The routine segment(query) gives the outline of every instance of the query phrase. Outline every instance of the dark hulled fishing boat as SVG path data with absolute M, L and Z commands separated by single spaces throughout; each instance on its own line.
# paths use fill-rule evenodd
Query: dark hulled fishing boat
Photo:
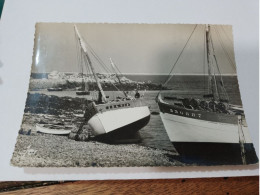
M 83 77 L 82 80 L 81 87 L 77 89 L 76 94 L 79 95 L 90 95 L 90 92 L 88 88 L 87 84 L 84 79 Z
M 242 108 L 230 104 L 228 95 L 225 89 L 224 84 L 215 53 L 210 26 L 206 26 L 204 31 L 205 49 L 208 72 L 208 93 L 201 96 L 201 98 L 183 98 L 173 94 L 165 96 L 162 91 L 157 95 L 157 100 L 160 110 L 160 115 L 170 140 L 178 152 L 182 161 L 188 163 L 194 163 L 204 165 L 239 164 L 248 164 L 257 163 L 258 161 L 252 142 L 250 138 L 244 115 Z M 185 48 L 197 26 L 196 24 L 182 51 L 176 61 L 172 69 L 173 70 L 180 56 Z M 173 76 L 172 71 L 164 84 L 165 86 Z
M 51 91 L 62 91 L 64 89 L 60 88 L 49 88 L 46 90 Z

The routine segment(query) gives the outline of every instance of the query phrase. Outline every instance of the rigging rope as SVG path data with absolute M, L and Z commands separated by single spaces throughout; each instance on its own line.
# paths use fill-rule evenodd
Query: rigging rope
M 90 52 L 94 58 L 102 67 L 105 71 L 111 75 L 109 68 L 108 68 L 102 60 L 95 52 L 85 39 L 84 40 L 84 41 L 86 44 Z M 82 57 L 85 65 L 86 65 L 86 69 L 91 73 L 93 74 L 91 70 L 90 69 L 89 64 L 88 66 L 88 61 L 86 60 L 86 56 L 84 55 L 80 56 Z M 115 87 L 116 90 L 120 91 L 115 85 L 113 82 L 109 82 Z M 82 55 L 82 49 L 80 46 L 80 51 L 79 51 Z M 77 44 L 79 48 L 79 44 L 81 43 Z M 80 41 L 77 38 L 78 42 Z M 76 34 L 75 35 L 76 37 Z
M 228 101 L 229 101 L 229 97 L 227 93 L 224 85 L 223 78 L 221 73 L 220 68 L 218 64 L 217 59 L 215 55 L 215 50 L 213 45 L 212 36 L 211 39 L 211 43 L 214 55 L 213 55 L 215 60 L 217 69 L 219 73 L 221 82 L 222 88 L 224 92 L 224 94 Z M 217 30 L 215 28 L 214 26 L 214 30 Z
M 206 93 L 206 62 L 205 64 L 206 58 L 206 35 L 205 37 L 206 29 L 206 25 L 203 30 L 204 34 L 203 32 L 204 44 L 203 59 L 203 67 L 204 81 L 204 96 Z M 208 87 L 208 94 L 209 92 L 209 85 Z
M 120 79 L 119 75 L 117 74 L 117 70 L 120 72 L 116 65 L 112 60 L 110 57 L 111 67 L 112 65 L 112 71 L 113 69 L 115 73 L 115 77 L 116 77 L 118 81 L 120 86 L 121 86 L 122 90 L 122 93 L 125 94 L 123 95 L 127 97 L 127 93 L 123 90 L 123 85 L 121 80 Z M 122 77 L 122 74 L 121 75 Z
M 118 71 L 120 75 L 120 76 L 124 76 L 123 75 L 116 65 L 115 63 L 114 65 L 116 69 L 115 71 Z
M 81 59 L 81 51 L 80 53 L 81 48 L 79 46 L 79 40 L 76 35 L 76 34 L 75 32 L 76 46 L 76 54 L 77 62 L 76 63 L 78 67 L 78 70 L 80 70 L 81 66 L 81 62 L 82 64 Z
M 162 86 L 164 86 L 170 81 L 173 76 L 172 74 L 171 76 L 171 74 L 173 70 L 180 58 L 183 52 L 192 36 L 197 26 L 197 24 L 196 24 L 192 32 L 188 38 L 183 48 L 177 58 L 174 64 L 169 73 L 168 78 L 164 83 Z
M 110 73 L 111 71 L 102 60 L 96 53 L 94 50 L 86 40 L 84 38 L 84 40 L 90 51 L 93 56 L 97 61 L 104 69 L 106 72 Z
M 84 38 L 84 40 L 90 51 L 90 52 L 97 61 L 103 68 L 105 71 L 111 75 L 111 71 L 112 72 L 106 65 L 102 60 L 96 53 L 94 50 L 86 40 Z M 112 81 L 110 83 L 114 86 L 116 90 L 120 91 Z M 119 72 L 120 72 L 118 68 L 116 67 Z
M 82 81 L 83 79 L 83 65 L 81 55 L 82 52 L 80 51 L 81 49 L 79 45 L 79 43 L 80 45 L 79 40 L 76 34 L 76 33 L 74 33 L 75 37 L 74 35 L 76 42 L 75 40 L 76 44 L 76 63 L 78 67 L 78 69 L 79 71 L 82 66 Z M 83 109 L 84 111 L 85 109 L 86 103 L 83 98 L 81 98 L 81 102 Z
M 111 83 L 117 91 L 119 91 L 121 90 L 117 87 L 116 86 L 111 80 L 110 84 Z M 110 75 L 111 75 L 111 74 L 110 73 Z
M 230 42 L 231 45 L 233 45 L 233 42 L 228 35 L 224 29 L 223 25 L 221 25 L 221 28 L 222 30 L 225 34 L 227 38 Z
M 217 28 L 214 28 L 214 29 L 216 33 L 221 46 L 229 62 L 232 66 L 230 67 L 234 67 L 233 68 L 236 72 L 236 66 L 234 62 L 233 63 L 233 59 L 232 61 L 231 58 L 226 49 L 220 36 L 220 34 Z
M 212 69 L 214 74 L 213 76 L 214 80 L 216 93 L 218 97 L 216 98 L 220 99 L 219 89 L 219 85 L 218 87 L 216 77 L 214 66 L 213 68 L 213 63 L 210 65 L 212 65 Z M 211 58 L 213 57 L 216 63 L 217 68 L 218 66 L 218 65 L 215 55 L 215 50 L 213 44 L 212 33 L 210 33 L 209 37 L 212 49 L 213 56 L 211 56 Z

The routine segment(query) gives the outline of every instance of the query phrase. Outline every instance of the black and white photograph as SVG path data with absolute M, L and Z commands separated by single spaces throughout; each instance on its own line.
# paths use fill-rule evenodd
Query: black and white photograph
M 35 27 L 34 48 L 32 55 L 31 73 L 21 126 L 17 131 L 18 136 L 11 162 L 12 166 L 23 167 L 135 167 L 240 165 L 257 164 L 258 160 L 250 135 L 244 112 L 239 89 L 235 59 L 232 26 L 228 25 L 200 24 L 143 24 L 97 23 L 37 23 Z

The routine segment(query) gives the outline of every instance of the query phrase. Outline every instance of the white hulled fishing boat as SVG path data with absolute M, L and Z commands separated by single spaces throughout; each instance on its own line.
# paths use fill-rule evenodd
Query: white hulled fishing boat
M 97 74 L 91 60 L 90 53 L 95 60 L 105 68 L 105 65 L 90 46 L 83 39 L 75 25 L 74 28 L 78 43 L 80 47 L 80 51 L 82 52 L 81 58 L 83 59 L 85 65 L 89 72 L 93 77 L 98 89 L 98 95 L 97 99 L 92 101 L 86 105 L 86 108 L 84 116 L 86 122 L 92 130 L 95 136 L 109 136 L 111 137 L 123 134 L 125 136 L 130 135 L 136 132 L 145 126 L 149 122 L 150 118 L 150 111 L 148 106 L 144 105 L 141 98 L 135 98 L 128 96 L 128 94 L 122 90 L 124 97 L 117 97 L 116 99 L 110 100 L 106 96 L 101 84 L 100 79 Z M 111 59 L 112 68 L 115 66 Z M 120 78 L 118 77 L 119 82 L 120 84 Z M 78 130 L 81 131 L 82 127 Z
M 178 152 L 182 160 L 188 163 L 195 163 L 212 165 L 217 164 L 250 164 L 258 162 L 258 161 L 245 121 L 244 113 L 242 109 L 229 103 L 229 98 L 225 88 L 218 64 L 217 58 L 215 54 L 210 25 L 206 25 L 204 32 L 204 44 L 208 73 L 207 77 L 208 81 L 208 90 L 207 94 L 201 95 L 201 98 L 192 98 L 194 97 L 185 98 L 179 97 L 175 94 L 165 95 L 162 91 L 157 95 L 157 100 L 160 110 L 160 115 L 170 140 Z M 180 54 L 172 68 L 173 70 L 186 46 L 196 29 L 196 25 L 193 30 Z M 173 76 L 172 71 L 164 84 L 166 86 Z

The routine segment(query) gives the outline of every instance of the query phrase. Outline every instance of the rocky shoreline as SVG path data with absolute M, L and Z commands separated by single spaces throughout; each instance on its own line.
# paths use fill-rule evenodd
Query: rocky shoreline
M 79 73 L 75 73 L 70 75 L 66 75 L 65 73 L 60 73 L 55 71 L 48 74 L 47 78 L 43 78 L 37 79 L 31 77 L 29 86 L 29 90 L 34 91 L 51 88 L 60 88 L 64 90 L 74 90 L 82 86 L 82 78 L 87 83 L 90 91 L 98 90 L 97 84 L 92 76 L 88 75 L 83 75 Z M 144 82 L 134 81 L 129 79 L 124 76 L 120 76 L 120 84 L 117 77 L 115 74 L 97 74 L 101 84 L 104 91 L 113 91 L 117 90 L 132 91 L 137 89 L 140 90 L 169 90 L 169 88 L 165 87 L 160 84 L 149 81 Z
M 73 113 L 78 113 L 83 114 L 84 109 L 84 105 L 86 104 L 88 100 L 81 98 L 60 97 L 59 97 L 52 95 L 47 95 L 38 93 L 32 94 L 28 93 L 25 105 L 25 109 L 24 112 L 26 113 L 30 112 L 31 113 L 41 114 L 40 113 L 44 114 L 48 114 L 59 115 L 68 113 L 72 114 Z

